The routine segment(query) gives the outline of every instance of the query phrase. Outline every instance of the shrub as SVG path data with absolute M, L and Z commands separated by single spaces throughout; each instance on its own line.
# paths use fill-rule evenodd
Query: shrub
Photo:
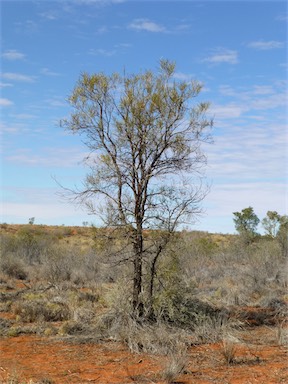
M 56 245 L 50 248 L 49 253 L 48 251 L 45 258 L 43 261 L 42 272 L 43 278 L 47 279 L 53 283 L 64 281 L 69 281 L 71 278 L 73 267 L 73 252 L 68 248 L 63 247 L 65 246 L 60 246 L 56 244 Z
M 13 310 L 14 314 L 18 315 L 20 319 L 24 322 L 32 323 L 38 321 L 44 321 L 48 322 L 61 321 L 66 320 L 70 318 L 70 311 L 67 305 L 62 303 L 50 303 L 46 301 L 41 301 L 37 300 L 35 301 L 28 301 L 24 302 L 22 301 L 15 304 Z
M 77 335 L 85 333 L 85 331 L 88 329 L 81 323 L 83 322 L 75 321 L 68 321 L 64 323 L 63 323 L 59 330 L 59 334 L 62 335 Z
M 6 258 L 2 257 L 0 267 L 3 273 L 4 273 L 10 277 L 11 277 L 22 280 L 26 280 L 28 276 L 28 275 L 25 269 L 22 261 L 14 259 L 13 255 L 6 255 Z

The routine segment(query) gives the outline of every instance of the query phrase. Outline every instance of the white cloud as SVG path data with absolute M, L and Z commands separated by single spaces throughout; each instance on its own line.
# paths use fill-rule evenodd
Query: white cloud
M 195 75 L 191 74 L 188 74 L 180 72 L 176 72 L 173 77 L 176 79 L 183 81 L 189 81 L 193 80 L 194 77 L 195 79 Z
M 267 95 L 273 93 L 274 93 L 273 87 L 270 84 L 269 86 L 265 85 L 254 85 L 254 93 L 258 95 Z
M 211 112 L 215 114 L 214 145 L 204 145 L 204 151 L 208 159 L 207 177 L 212 183 L 211 191 L 203 203 L 207 215 L 200 222 L 197 228 L 213 232 L 233 230 L 233 213 L 251 205 L 259 217 L 264 217 L 268 210 L 275 210 L 282 214 L 285 214 L 285 201 L 288 190 L 285 179 L 288 175 L 287 160 L 288 133 L 285 124 L 285 108 L 287 104 L 286 82 L 276 81 L 247 86 L 241 85 L 235 88 L 226 84 L 219 86 L 220 96 L 225 102 L 216 104 L 211 106 Z
M 216 180 L 230 180 L 232 184 L 236 181 L 258 180 L 263 179 L 279 180 L 284 178 L 285 172 L 287 173 L 285 161 L 285 154 L 288 138 L 284 128 L 280 123 L 268 121 L 259 121 L 251 123 L 245 121 L 242 125 L 238 124 L 228 125 L 225 127 L 216 125 L 215 132 L 221 128 L 221 135 L 215 135 L 215 144 L 204 147 L 208 157 L 209 167 L 207 171 L 210 176 Z
M 241 116 L 243 112 L 243 107 L 238 104 L 232 103 L 228 103 L 230 104 L 222 105 L 212 104 L 209 110 L 211 114 L 215 116 L 216 119 L 233 119 L 237 118 Z
M 56 72 L 49 70 L 51 69 L 46 68 L 42 68 L 40 72 L 42 74 L 46 76 L 59 76 L 60 74 Z
M 248 88 L 241 87 L 235 88 L 228 85 L 219 85 L 219 91 L 222 95 L 227 96 L 232 100 L 229 104 L 212 106 L 211 109 L 220 118 L 229 118 L 229 113 L 231 112 L 230 117 L 239 117 L 242 113 L 254 111 L 269 110 L 281 107 L 285 107 L 287 104 L 287 100 L 286 83 L 278 82 L 280 83 L 275 82 L 274 84 L 264 84 L 260 85 L 256 84 Z M 237 111 L 241 112 L 238 115 Z
M 282 21 L 287 22 L 288 20 L 288 18 L 287 14 L 283 14 L 278 16 L 277 16 L 275 20 L 280 21 Z
M 33 82 L 35 81 L 35 77 L 34 76 L 30 76 L 17 73 L 7 72 L 6 72 L 2 74 L 2 77 L 5 79 L 13 81 L 28 82 Z
M 19 22 L 15 22 L 14 24 L 16 28 L 17 32 L 21 33 L 22 34 L 30 35 L 36 33 L 38 29 L 38 23 L 37 25 L 38 19 L 37 22 L 34 20 L 28 20 L 30 19 Z
M 203 60 L 205 62 L 207 62 L 213 64 L 219 64 L 223 63 L 232 64 L 237 64 L 238 62 L 238 52 L 234 50 L 230 50 L 225 48 L 219 48 L 215 49 L 213 54 Z
M 265 41 L 261 40 L 259 41 L 255 41 L 251 42 L 246 46 L 259 50 L 266 50 L 283 48 L 284 47 L 284 43 L 279 41 Z
M 12 101 L 6 98 L 0 98 L 0 106 L 7 107 L 5 106 L 10 106 L 14 104 Z
M 22 149 L 14 150 L 13 154 L 6 155 L 4 159 L 5 161 L 18 164 L 29 166 L 52 167 L 58 168 L 69 167 L 75 167 L 79 166 L 82 162 L 84 158 L 88 156 L 88 154 L 84 152 L 82 148 L 76 147 L 78 148 L 42 148 L 41 153 L 36 153 L 30 149 Z
M 115 50 L 110 50 L 104 49 L 98 48 L 100 49 L 90 49 L 88 53 L 88 54 L 92 55 L 96 55 L 110 57 L 116 54 L 117 51 L 114 49 Z
M 6 134 L 7 137 L 9 134 L 14 135 L 26 134 L 30 132 L 33 132 L 32 128 L 30 128 L 25 124 L 23 124 L 23 120 L 21 119 L 20 119 L 16 122 L 15 122 L 8 124 L 0 123 L 0 133 Z M 14 116 L 16 115 L 11 115 Z
M 118 53 L 122 53 L 127 51 L 127 49 L 131 48 L 131 44 L 127 43 L 118 43 L 120 44 L 115 44 L 112 49 L 106 49 L 100 48 L 96 49 L 92 48 L 88 51 L 88 54 L 91 55 L 101 56 L 110 57 L 115 55 Z
M 11 60 L 20 60 L 25 58 L 25 55 L 22 53 L 16 50 L 10 50 L 6 51 L 1 55 L 4 59 Z
M 45 105 L 47 105 L 51 107 L 63 107 L 67 106 L 67 102 L 61 97 L 54 96 L 53 98 L 48 99 L 44 100 Z
M 6 83 L 0 82 L 0 88 L 11 87 L 14 85 L 10 83 Z
M 166 31 L 165 27 L 161 26 L 161 25 L 151 21 L 147 19 L 136 19 L 131 23 L 129 24 L 129 28 L 132 29 L 140 31 L 143 30 L 145 31 L 157 33 L 158 32 L 164 32 Z
M 54 10 L 50 10 L 45 12 L 40 13 L 40 16 L 48 20 L 57 20 L 58 18 L 58 14 Z
M 121 3 L 122 3 L 126 0 L 72 0 L 72 3 L 74 3 L 78 5 L 94 5 L 105 6 L 110 5 L 116 3 L 116 4 Z
M 22 120 L 26 120 L 35 119 L 37 116 L 31 114 L 21 113 L 22 114 L 17 114 L 11 115 L 17 119 Z
M 262 110 L 273 109 L 279 107 L 285 107 L 287 104 L 287 93 L 285 92 L 280 92 L 278 93 L 274 93 L 269 96 L 268 96 L 261 98 L 260 97 L 256 98 L 256 96 L 252 101 L 251 99 L 251 103 L 249 107 L 252 109 L 258 110 Z

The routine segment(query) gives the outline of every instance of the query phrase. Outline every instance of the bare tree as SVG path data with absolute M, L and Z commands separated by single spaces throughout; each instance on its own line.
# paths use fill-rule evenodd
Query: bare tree
M 153 305 L 153 282 L 155 277 L 157 261 L 170 240 L 171 236 L 179 225 L 192 219 L 200 212 L 200 204 L 206 192 L 201 183 L 202 170 L 207 161 L 201 149 L 201 143 L 210 141 L 210 129 L 213 121 L 205 116 L 210 104 L 201 102 L 195 103 L 194 99 L 199 95 L 202 85 L 198 82 L 177 81 L 175 74 L 175 64 L 162 59 L 159 70 L 156 74 L 151 71 L 129 76 L 114 74 L 108 76 L 102 73 L 94 74 L 82 74 L 69 99 L 73 111 L 69 119 L 61 121 L 61 126 L 75 133 L 83 134 L 85 143 L 91 152 L 86 161 L 90 170 L 81 189 L 73 191 L 73 196 L 78 203 L 85 204 L 92 213 L 101 213 L 105 225 L 111 229 L 116 228 L 124 234 L 132 248 L 133 276 L 133 293 L 132 298 L 134 313 L 141 317 L 145 313 L 151 313 Z M 152 260 L 150 267 L 150 284 L 148 304 L 143 302 L 143 263 L 147 254 Z M 146 246 L 144 233 L 146 229 L 162 231 L 156 242 L 149 241 Z

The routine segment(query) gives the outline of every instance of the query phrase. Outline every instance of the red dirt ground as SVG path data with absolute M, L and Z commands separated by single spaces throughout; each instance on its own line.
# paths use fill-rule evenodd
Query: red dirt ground
M 20 380 L 31 380 L 46 383 L 52 382 L 56 384 L 83 383 L 113 384 L 144 383 L 161 383 L 161 373 L 167 358 L 143 354 L 131 354 L 126 347 L 113 341 L 100 344 L 73 344 L 51 337 L 43 337 L 22 335 L 17 337 L 7 337 L 0 339 L 0 382 L 4 383 L 14 375 Z M 235 361 L 228 366 L 221 352 L 222 348 L 221 344 L 209 344 L 198 346 L 192 346 L 189 351 L 189 362 L 184 374 L 177 376 L 177 383 L 193 383 L 204 384 L 208 383 L 235 384 L 259 384 L 288 383 L 288 369 L 287 350 L 282 346 L 278 346 L 275 340 L 275 329 L 264 327 L 257 327 L 244 332 L 241 336 L 243 343 L 237 345 Z

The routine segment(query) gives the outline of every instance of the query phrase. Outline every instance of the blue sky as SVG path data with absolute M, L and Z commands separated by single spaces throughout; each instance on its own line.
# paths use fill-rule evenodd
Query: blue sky
M 214 144 L 205 146 L 208 162 L 206 174 L 211 189 L 203 204 L 204 214 L 192 229 L 226 233 L 234 233 L 233 213 L 251 205 L 261 220 L 269 209 L 283 214 L 287 212 L 287 1 L 123 1 L 119 0 L 15 1 L 2 0 L 1 5 L 1 110 L 1 200 L 2 204 L 1 221 L 9 223 L 28 223 L 29 217 L 35 217 L 35 224 L 80 225 L 85 221 L 97 223 L 97 218 L 90 216 L 82 209 L 62 201 L 57 194 L 59 188 L 54 177 L 66 186 L 80 185 L 87 171 L 81 163 L 87 151 L 80 137 L 70 135 L 59 127 L 59 120 L 69 115 L 69 108 L 66 102 L 81 72 L 123 72 L 134 73 L 148 69 L 157 70 L 161 57 L 177 62 L 176 78 L 189 80 L 196 79 L 205 84 L 199 99 L 211 102 L 210 112 L 214 119 Z

